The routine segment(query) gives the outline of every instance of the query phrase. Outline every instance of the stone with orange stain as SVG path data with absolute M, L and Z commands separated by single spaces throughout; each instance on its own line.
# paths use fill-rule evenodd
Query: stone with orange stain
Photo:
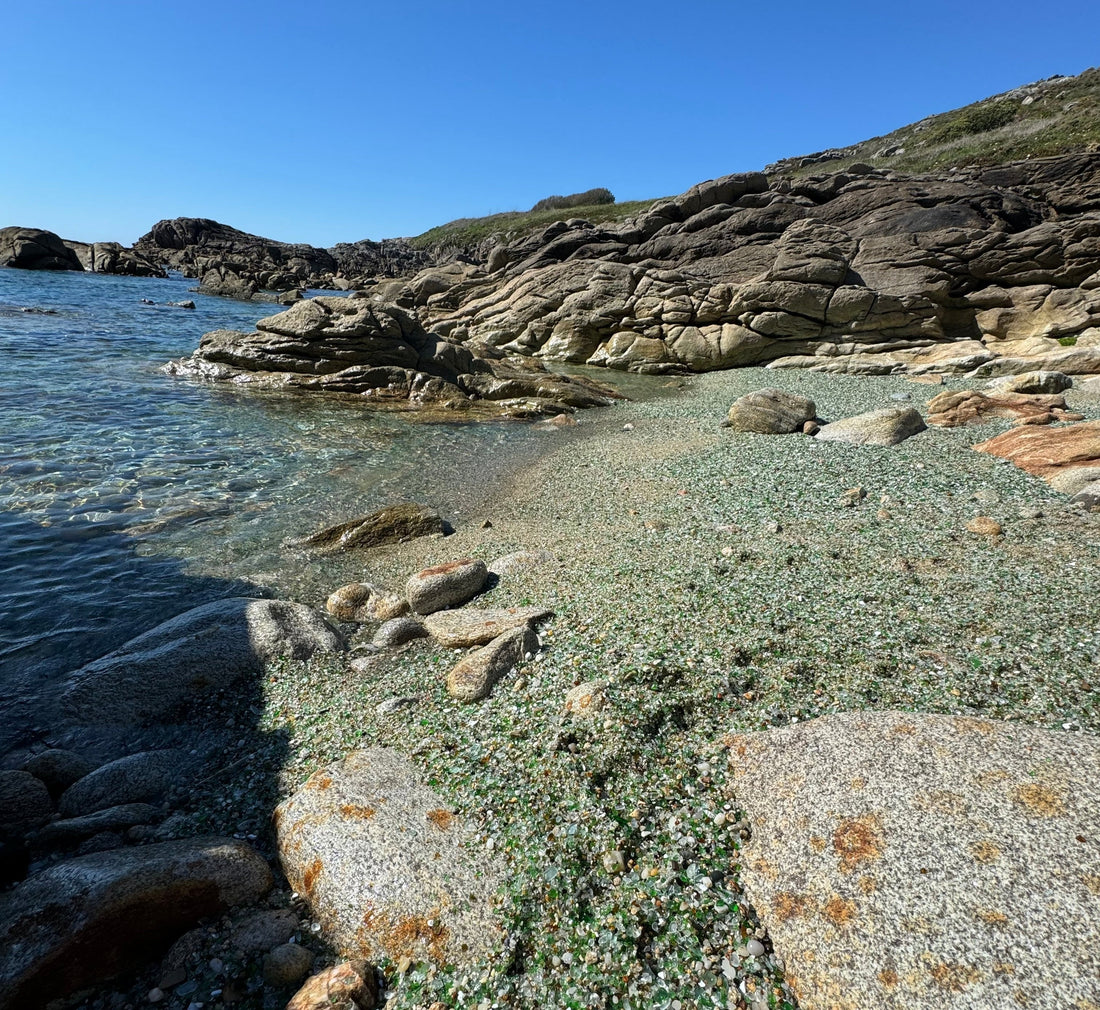
M 1100 867 L 1095 846 L 1095 810 L 1100 808 L 1100 740 L 1087 734 L 1056 733 L 1017 723 L 909 713 L 867 712 L 831 716 L 761 733 L 733 735 L 734 796 L 753 829 L 740 853 L 742 886 L 798 988 L 800 1010 L 885 1010 L 1000 1010 L 1013 1003 L 1005 974 L 994 974 L 992 965 L 1013 965 L 1012 983 L 1044 996 L 1048 1005 L 1072 1007 L 1093 997 L 1090 980 L 1100 977 Z M 801 789 L 775 791 L 772 784 L 800 779 Z M 1035 936 L 1058 936 L 1056 944 L 1035 944 Z
M 488 577 L 488 571 L 484 561 L 468 558 L 463 558 L 454 561 L 426 568 L 410 577 L 406 585 L 406 596 L 413 611 L 418 614 L 426 615 L 451 607 L 460 606 L 482 590 Z
M 883 832 L 881 815 L 869 813 L 853 818 L 846 818 L 834 829 L 832 841 L 833 848 L 839 859 L 842 873 L 850 873 L 860 864 L 866 862 L 873 863 L 880 859 L 885 849 L 885 840 Z
M 465 963 L 492 955 L 502 938 L 494 897 L 504 872 L 494 856 L 472 842 L 469 826 L 446 807 L 440 797 L 421 782 L 417 770 L 394 750 L 372 748 L 356 752 L 322 772 L 331 780 L 326 789 L 303 786 L 279 807 L 276 819 L 279 853 L 287 878 L 308 903 L 314 918 L 323 925 L 326 940 L 345 958 L 409 957 L 444 964 Z

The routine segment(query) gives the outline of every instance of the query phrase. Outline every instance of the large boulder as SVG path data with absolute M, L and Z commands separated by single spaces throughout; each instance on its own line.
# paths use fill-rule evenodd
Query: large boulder
M 1071 469 L 1100 467 L 1100 421 L 1089 421 L 1055 428 L 1019 428 L 1004 432 L 973 447 L 976 451 L 988 453 L 1008 460 L 1027 472 L 1050 481 L 1058 474 Z
M 267 662 L 281 655 L 304 660 L 319 652 L 335 652 L 346 648 L 343 639 L 318 613 L 301 604 L 264 599 L 228 598 L 190 610 L 158 626 L 72 674 L 61 697 L 66 713 L 80 722 L 138 723 L 167 715 L 181 705 L 210 690 L 228 687 L 242 677 L 259 674 Z
M 190 764 L 187 753 L 174 749 L 136 753 L 105 764 L 74 783 L 62 795 L 59 802 L 59 812 L 66 818 L 77 817 L 119 805 L 148 802 L 160 799 L 167 790 L 185 774 Z
M 806 397 L 769 387 L 748 393 L 738 398 L 730 407 L 727 418 L 729 427 L 738 431 L 766 434 L 787 434 L 801 431 L 804 424 L 816 419 L 816 405 Z
M 0 267 L 11 267 L 40 270 L 66 270 L 83 271 L 83 267 L 74 251 L 68 247 L 58 235 L 41 229 L 14 227 L 0 228 Z
M 244 842 L 224 838 L 200 838 L 101 852 L 53 865 L 0 897 L 0 1010 L 18 1010 L 46 1006 L 50 1001 L 105 981 L 162 953 L 177 937 L 203 919 L 264 896 L 273 880 L 266 862 Z
M 835 714 L 783 729 L 727 737 L 735 792 L 751 823 L 752 836 L 741 852 L 743 886 L 786 966 L 786 977 L 804 1010 L 877 1010 L 881 1008 L 987 1010 L 1032 1005 L 1039 993 L 1044 1006 L 1093 1006 L 1100 976 L 1100 856 L 1095 841 L 1100 830 L 1100 739 L 1092 735 L 1061 733 L 976 718 L 882 712 Z
M 290 884 L 308 902 L 316 919 L 325 925 L 326 937 L 344 957 L 374 960 L 383 957 L 448 964 L 473 962 L 494 952 L 502 938 L 491 900 L 502 878 L 501 869 L 481 847 L 474 849 L 469 827 L 431 790 L 423 785 L 415 768 L 394 750 L 371 748 L 354 752 L 344 760 L 316 773 L 276 810 L 275 819 L 280 858 Z
M 920 413 L 912 407 L 892 407 L 872 411 L 824 425 L 817 433 L 816 438 L 822 441 L 837 441 L 858 445 L 881 446 L 893 446 L 925 430 L 926 425 Z
M 1081 420 L 1081 415 L 1068 413 L 1064 396 L 1059 393 L 1016 392 L 1001 389 L 988 393 L 970 390 L 956 392 L 946 391 L 932 398 L 928 403 L 928 424 L 943 427 L 953 427 L 972 424 L 980 424 L 991 418 L 1006 418 L 1025 424 L 1043 424 L 1061 420 Z

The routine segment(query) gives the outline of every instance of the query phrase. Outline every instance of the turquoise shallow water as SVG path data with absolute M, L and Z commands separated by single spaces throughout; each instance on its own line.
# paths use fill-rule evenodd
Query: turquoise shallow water
M 287 540 L 395 500 L 421 500 L 454 517 L 477 491 L 545 443 L 546 435 L 521 424 L 428 425 L 351 404 L 287 394 L 261 394 L 211 386 L 164 374 L 162 364 L 193 349 L 203 332 L 221 327 L 247 329 L 275 308 L 191 295 L 186 281 L 0 270 L 0 690 L 4 701 L 66 673 L 158 622 L 210 599 L 255 590 L 317 604 L 334 574 L 286 546 Z M 143 298 L 159 303 L 195 298 L 196 311 L 142 304 Z M 24 313 L 23 307 L 50 309 L 54 314 Z

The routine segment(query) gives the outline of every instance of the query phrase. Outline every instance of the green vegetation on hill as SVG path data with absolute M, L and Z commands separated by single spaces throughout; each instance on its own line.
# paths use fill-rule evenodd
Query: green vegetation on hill
M 601 187 L 566 196 L 554 195 L 538 201 L 530 210 L 534 211 L 583 207 L 596 205 L 615 204 L 615 199 L 610 190 Z
M 554 208 L 524 212 L 505 212 L 478 218 L 461 218 L 437 227 L 411 239 L 410 243 L 414 248 L 442 250 L 474 246 L 494 236 L 511 241 L 537 231 L 555 222 L 576 218 L 582 218 L 594 224 L 620 221 L 645 210 L 657 201 L 654 199 L 619 203 Z
M 782 175 L 803 175 L 837 171 L 859 162 L 907 173 L 925 173 L 972 165 L 989 165 L 1100 148 L 1100 68 L 1092 68 L 1075 77 L 1056 77 L 1026 85 L 955 110 L 932 116 L 889 133 L 835 151 L 835 157 L 812 156 L 787 159 L 768 168 Z

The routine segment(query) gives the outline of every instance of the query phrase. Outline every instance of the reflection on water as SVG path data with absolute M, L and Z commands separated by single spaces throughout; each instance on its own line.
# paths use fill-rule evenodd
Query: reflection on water
M 193 349 L 202 333 L 215 328 L 251 329 L 268 307 L 189 295 L 186 281 L 0 270 L 0 674 L 7 681 L 57 677 L 167 617 L 226 592 L 256 589 L 233 581 L 257 577 L 273 594 L 315 603 L 327 588 L 319 571 L 284 551 L 284 541 L 394 500 L 421 499 L 445 512 L 455 507 L 452 491 L 535 450 L 541 437 L 523 425 L 424 425 L 349 403 L 211 387 L 163 374 L 160 365 Z M 145 306 L 142 297 L 163 303 L 194 296 L 196 311 Z M 50 314 L 22 312 L 25 306 L 51 310 Z

